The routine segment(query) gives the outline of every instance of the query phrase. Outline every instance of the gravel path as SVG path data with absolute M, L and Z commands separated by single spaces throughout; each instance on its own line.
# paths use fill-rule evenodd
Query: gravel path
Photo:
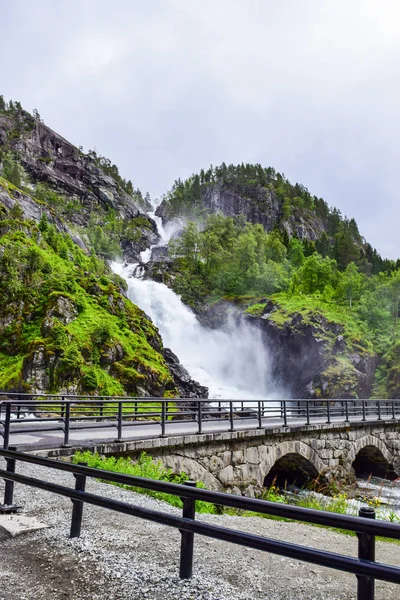
M 82 537 L 73 541 L 68 538 L 72 503 L 69 499 L 16 484 L 15 501 L 24 505 L 24 513 L 50 524 L 51 528 L 1 543 L 0 578 L 0 600 L 250 600 L 356 600 L 356 576 L 198 536 L 195 537 L 194 575 L 192 580 L 181 582 L 178 577 L 180 534 L 176 530 L 92 506 L 85 506 Z M 199 515 L 202 520 L 278 539 L 357 556 L 357 539 L 353 537 L 298 523 L 288 523 L 258 518 Z M 87 491 L 180 515 L 176 509 L 153 499 L 88 479 Z M 19 467 L 19 472 L 69 485 L 73 484 L 73 474 L 54 472 L 32 465 Z M 377 547 L 377 560 L 400 566 L 400 545 L 378 542 Z M 400 597 L 400 586 L 377 582 L 375 599 L 396 600 Z M 0 495 L 4 487 L 0 481 Z

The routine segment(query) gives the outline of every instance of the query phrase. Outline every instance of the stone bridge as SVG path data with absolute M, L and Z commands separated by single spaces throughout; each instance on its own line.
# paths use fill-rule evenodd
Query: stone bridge
M 100 444 L 90 448 L 104 455 L 127 455 L 138 458 L 144 450 L 176 473 L 185 471 L 191 479 L 203 481 L 207 488 L 215 490 L 224 490 L 251 495 L 259 493 L 263 486 L 270 484 L 274 479 L 302 484 L 309 479 L 351 481 L 356 474 L 374 475 L 393 479 L 400 475 L 400 423 L 393 421 L 376 421 L 367 423 L 338 423 L 306 425 L 297 427 L 200 434 L 132 441 L 128 442 Z M 47 456 L 58 456 L 71 452 L 65 449 L 46 450 Z

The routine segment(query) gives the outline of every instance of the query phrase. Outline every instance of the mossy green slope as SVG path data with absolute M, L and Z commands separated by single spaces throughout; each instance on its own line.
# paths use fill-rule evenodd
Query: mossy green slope
M 92 256 L 88 256 L 65 234 L 60 233 L 44 218 L 39 224 L 23 218 L 17 208 L 9 212 L 0 204 L 0 389 L 8 391 L 55 391 L 65 390 L 76 393 L 147 395 L 151 394 L 161 396 L 174 390 L 173 380 L 162 355 L 162 342 L 158 331 L 141 310 L 123 295 L 123 281 L 110 273 L 105 263 Z

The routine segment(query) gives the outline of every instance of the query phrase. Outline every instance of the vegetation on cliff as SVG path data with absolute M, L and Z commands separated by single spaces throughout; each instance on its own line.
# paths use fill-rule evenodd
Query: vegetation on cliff
M 66 390 L 73 393 L 84 393 L 145 395 L 150 394 L 161 395 L 174 389 L 174 384 L 162 354 L 162 342 L 157 330 L 140 309 L 125 298 L 121 291 L 124 282 L 110 273 L 105 263 L 94 256 L 85 254 L 67 234 L 59 233 L 43 214 L 39 223 L 22 218 L 20 207 L 16 204 L 11 212 L 1 207 L 0 234 L 0 365 L 0 389 L 11 391 L 53 391 Z
M 140 261 L 140 252 L 159 240 L 154 221 L 144 212 L 150 200 L 121 176 L 115 164 L 92 150 L 85 154 L 44 125 L 37 110 L 30 114 L 17 102 L 7 102 L 0 96 L 0 291 L 0 388 L 82 391 L 106 394 L 135 393 L 171 394 L 175 388 L 163 355 L 159 334 L 141 311 L 123 297 L 122 283 L 111 276 L 104 260 L 123 256 L 130 262 Z M 380 357 L 373 394 L 377 397 L 394 397 L 400 394 L 399 312 L 400 308 L 400 261 L 385 260 L 361 237 L 355 219 L 348 219 L 299 184 L 291 184 L 284 175 L 259 165 L 223 165 L 176 182 L 157 211 L 164 221 L 182 217 L 189 220 L 181 235 L 170 242 L 168 259 L 153 264 L 151 274 L 171 286 L 185 302 L 198 310 L 224 299 L 238 305 L 249 318 L 259 319 L 280 342 L 285 334 L 310 339 L 331 359 L 321 363 L 321 377 L 310 392 L 313 397 L 341 396 L 344 388 L 351 398 L 369 388 L 360 384 L 360 371 L 364 381 L 375 368 L 375 355 Z
M 350 395 L 359 393 L 357 365 L 373 358 L 376 353 L 385 357 L 376 374 L 375 397 L 398 397 L 399 359 L 396 345 L 399 334 L 398 320 L 400 303 L 400 263 L 381 259 L 360 237 L 355 222 L 337 221 L 338 232 L 330 241 L 324 232 L 321 239 L 314 242 L 294 236 L 289 238 L 285 229 L 276 227 L 268 233 L 261 224 L 250 224 L 242 214 L 236 217 L 213 214 L 206 216 L 204 212 L 199 222 L 189 221 L 179 238 L 170 241 L 169 254 L 172 262 L 164 272 L 162 277 L 186 302 L 198 310 L 223 298 L 239 305 L 251 315 L 266 319 L 279 328 L 290 328 L 293 334 L 298 329 L 301 336 L 310 323 L 318 324 L 318 338 L 324 342 L 324 354 L 330 357 L 330 364 L 325 366 L 322 383 L 312 392 L 315 397 L 341 397 L 345 388 Z M 333 352 L 333 347 L 339 335 L 343 341 L 342 347 Z M 335 212 L 328 212 L 328 221 Z M 327 245 L 320 246 L 323 237 Z
M 400 266 L 400 261 L 385 260 L 361 237 L 355 220 L 343 217 L 338 209 L 329 207 L 323 199 L 311 194 L 306 187 L 298 183 L 292 185 L 285 176 L 271 167 L 265 168 L 258 164 L 225 165 L 223 162 L 219 167 L 211 167 L 183 181 L 179 179 L 167 194 L 157 213 L 166 220 L 176 217 L 185 217 L 201 223 L 211 213 L 221 212 L 228 216 L 236 216 L 241 215 L 254 224 L 260 223 L 268 231 L 278 231 L 286 247 L 292 238 L 302 240 L 306 254 L 311 254 L 316 251 L 323 256 L 335 259 L 339 269 L 344 269 L 351 262 L 355 262 L 362 272 L 368 274 L 383 271 L 391 271 Z
M 47 207 L 47 214 L 55 216 L 67 225 L 71 234 L 79 238 L 82 245 L 104 258 L 113 259 L 123 254 L 137 260 L 140 252 L 158 240 L 155 223 L 144 212 L 150 208 L 150 197 L 134 187 L 131 181 L 123 178 L 118 169 L 110 160 L 93 151 L 85 153 L 68 142 L 45 125 L 36 110 L 33 116 L 22 108 L 20 103 L 11 101 L 6 104 L 0 95 L 0 174 L 10 183 Z

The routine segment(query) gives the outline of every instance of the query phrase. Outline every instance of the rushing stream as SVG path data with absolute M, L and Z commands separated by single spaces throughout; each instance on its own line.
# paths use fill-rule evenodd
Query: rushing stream
M 260 331 L 245 321 L 230 318 L 223 329 L 211 329 L 202 326 L 193 312 L 181 301 L 180 297 L 165 285 L 154 281 L 140 279 L 143 271 L 140 265 L 112 263 L 111 268 L 128 282 L 128 297 L 145 311 L 159 329 L 164 345 L 172 350 L 176 354 L 193 379 L 209 388 L 209 397 L 219 399 L 276 399 L 285 395 L 274 383 L 270 370 L 270 359 Z M 158 246 L 166 245 L 177 227 L 172 225 L 166 229 L 162 226 L 161 219 L 151 214 L 157 223 L 161 239 Z M 142 252 L 141 258 L 143 264 L 151 257 L 151 249 Z

